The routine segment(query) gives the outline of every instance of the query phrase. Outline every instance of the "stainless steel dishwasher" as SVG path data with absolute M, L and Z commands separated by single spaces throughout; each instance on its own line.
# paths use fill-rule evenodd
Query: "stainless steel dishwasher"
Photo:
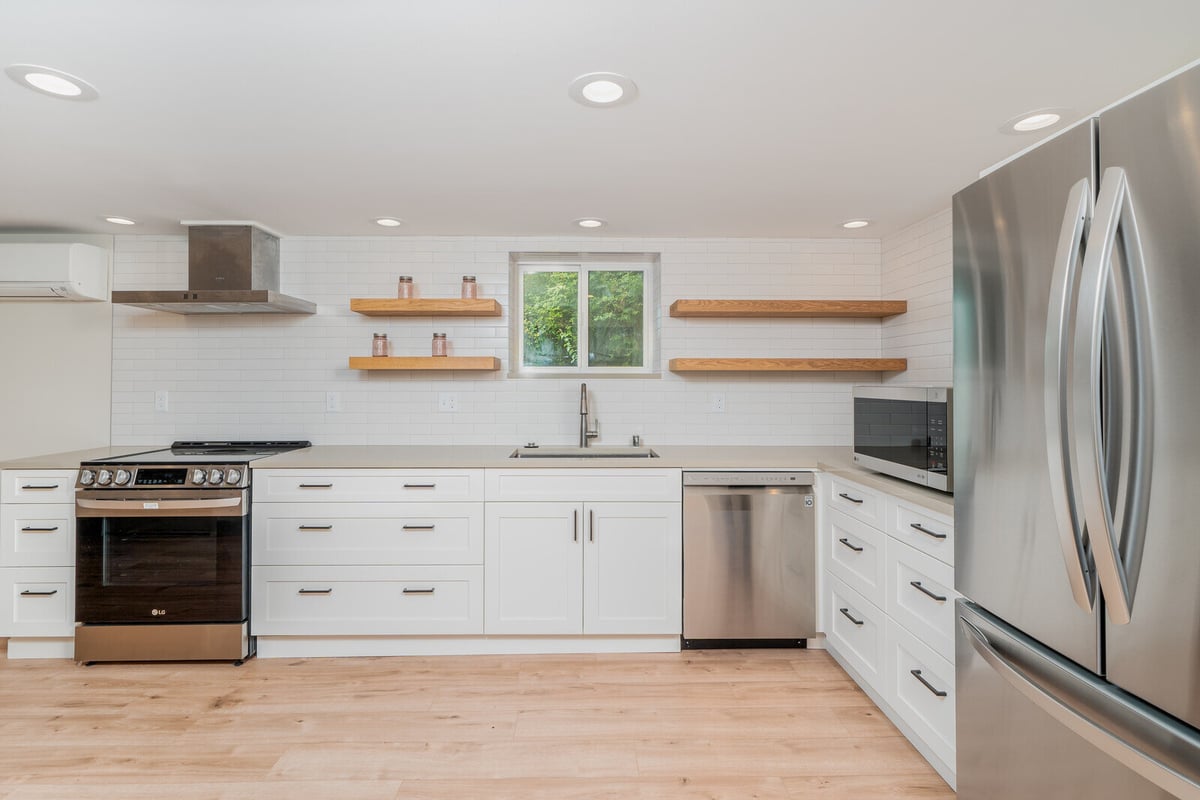
M 683 540 L 684 538 L 683 648 L 801 646 L 816 632 L 815 515 L 812 472 L 683 472 Z

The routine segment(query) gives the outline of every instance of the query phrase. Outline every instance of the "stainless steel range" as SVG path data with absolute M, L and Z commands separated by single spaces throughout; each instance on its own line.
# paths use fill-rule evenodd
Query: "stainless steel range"
M 248 634 L 251 460 L 311 445 L 305 441 L 213 442 L 174 442 L 172 448 L 82 463 L 76 486 L 76 660 L 86 663 L 102 661 L 227 660 L 239 663 L 254 653 L 254 641 Z

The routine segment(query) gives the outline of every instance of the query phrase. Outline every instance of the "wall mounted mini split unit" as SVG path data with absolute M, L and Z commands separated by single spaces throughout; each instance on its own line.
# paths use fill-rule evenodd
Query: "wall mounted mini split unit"
M 25 300 L 52 300 L 103 301 L 108 299 L 109 269 L 109 255 L 105 249 L 93 245 L 78 243 L 0 243 L 0 300 L 10 301 Z

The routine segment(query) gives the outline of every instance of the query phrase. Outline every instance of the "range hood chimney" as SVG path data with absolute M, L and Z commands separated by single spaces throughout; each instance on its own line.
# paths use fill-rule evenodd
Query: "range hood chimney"
M 256 224 L 248 222 L 182 222 L 188 227 L 188 286 L 187 290 L 112 291 L 112 303 L 180 314 L 235 314 L 258 313 L 311 314 L 316 312 L 316 304 L 279 293 L 279 236 Z

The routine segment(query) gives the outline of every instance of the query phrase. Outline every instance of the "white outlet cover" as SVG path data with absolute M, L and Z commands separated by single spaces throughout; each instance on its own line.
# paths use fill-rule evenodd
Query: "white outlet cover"
M 442 392 L 438 394 L 438 410 L 441 412 L 457 412 L 459 403 L 458 394 L 450 392 Z
M 167 390 L 157 390 L 155 393 L 155 411 L 161 412 L 165 412 L 169 410 L 169 396 Z
M 341 395 L 340 392 L 334 391 L 328 391 L 326 394 L 326 412 L 333 413 L 337 413 L 342 411 Z
M 722 393 L 712 393 L 710 396 L 710 411 L 714 413 L 725 413 L 726 405 L 725 395 Z

